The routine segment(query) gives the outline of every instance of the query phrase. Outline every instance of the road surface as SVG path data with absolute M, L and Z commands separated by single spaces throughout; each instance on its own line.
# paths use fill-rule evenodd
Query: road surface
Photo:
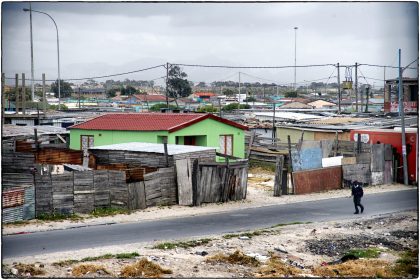
M 91 226 L 64 230 L 56 230 L 18 235 L 2 236 L 2 258 L 9 258 L 83 249 L 113 245 L 187 238 L 218 234 L 225 234 L 230 232 L 252 230 L 271 226 L 282 223 L 301 222 L 313 222 L 339 220 L 355 218 L 352 198 L 334 198 L 308 202 L 304 202 L 238 210 L 214 214 L 209 214 L 197 216 L 146 221 L 131 223 Z M 362 200 L 365 210 L 364 216 L 369 216 L 418 209 L 418 190 L 398 191 L 365 195 Z

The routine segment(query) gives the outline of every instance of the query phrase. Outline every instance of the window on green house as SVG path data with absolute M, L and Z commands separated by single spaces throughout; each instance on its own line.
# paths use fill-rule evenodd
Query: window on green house
M 219 139 L 220 153 L 233 156 L 233 135 L 220 135 Z

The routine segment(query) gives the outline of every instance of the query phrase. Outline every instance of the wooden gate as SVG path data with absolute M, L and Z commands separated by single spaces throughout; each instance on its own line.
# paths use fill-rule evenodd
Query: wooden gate
M 195 160 L 193 165 L 192 180 L 192 189 L 193 205 L 197 206 L 203 203 L 226 202 L 228 201 L 241 200 L 246 198 L 248 169 L 248 161 L 246 160 L 225 164 L 227 163 L 198 163 L 198 160 Z

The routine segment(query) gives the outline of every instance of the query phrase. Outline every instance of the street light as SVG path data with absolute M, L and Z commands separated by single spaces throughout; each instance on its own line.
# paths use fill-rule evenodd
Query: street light
M 298 27 L 294 27 L 295 33 L 295 50 L 294 65 L 294 90 L 296 90 L 296 35 Z
M 44 12 L 31 9 L 24 8 L 23 11 L 28 12 L 36 12 L 38 13 L 47 15 L 53 22 L 55 26 L 56 30 L 57 40 L 57 51 L 58 71 L 58 99 L 59 97 L 58 110 L 62 109 L 61 108 L 61 90 L 60 71 L 60 62 L 59 43 L 59 39 L 58 28 L 56 23 L 54 19 L 48 14 Z M 32 44 L 32 29 L 31 27 L 31 46 Z M 32 21 L 32 17 L 30 17 L 31 21 Z M 32 26 L 32 22 L 31 23 Z

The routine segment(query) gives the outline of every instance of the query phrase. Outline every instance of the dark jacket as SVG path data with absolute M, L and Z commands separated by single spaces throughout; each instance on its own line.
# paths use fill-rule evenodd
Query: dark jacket
M 359 198 L 363 197 L 363 189 L 361 185 L 357 184 L 356 184 L 352 186 L 352 196 L 357 197 L 361 197 Z

